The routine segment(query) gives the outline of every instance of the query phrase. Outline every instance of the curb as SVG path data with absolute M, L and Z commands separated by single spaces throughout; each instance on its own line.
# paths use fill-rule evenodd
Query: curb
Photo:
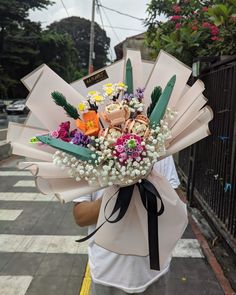
M 11 156 L 11 147 L 10 143 L 6 143 L 5 141 L 0 141 L 0 161 L 1 161 Z
M 199 242 L 203 252 L 216 277 L 218 282 L 223 290 L 225 295 L 235 295 L 236 293 L 231 287 L 231 286 L 228 280 L 225 276 L 223 271 L 215 256 L 211 250 L 209 246 L 207 241 L 201 232 L 200 228 L 198 226 L 192 217 L 193 216 L 189 216 L 189 224 L 190 224 L 194 234 Z

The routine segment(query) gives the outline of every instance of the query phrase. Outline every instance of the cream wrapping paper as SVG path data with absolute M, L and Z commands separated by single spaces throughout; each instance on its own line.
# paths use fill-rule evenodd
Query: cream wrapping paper
M 120 254 L 131 255 L 145 256 L 149 255 L 148 240 L 147 212 L 142 203 L 137 186 L 135 186 L 134 192 L 128 210 L 123 218 L 116 223 L 105 222 L 103 226 L 98 231 L 95 236 L 95 242 L 99 245 L 104 248 Z M 157 189 L 164 203 L 164 213 L 158 217 L 159 245 L 160 269 L 163 266 L 173 250 L 177 242 L 183 233 L 188 223 L 186 206 L 180 199 L 176 192 L 169 184 L 165 177 L 162 176 L 153 169 L 147 178 Z M 98 226 L 105 221 L 104 214 L 108 217 L 113 209 L 119 187 L 114 186 L 106 189 L 103 195 L 102 203 L 98 222 Z M 112 195 L 113 197 L 109 203 L 105 211 L 105 206 L 111 197 Z
M 187 66 L 163 51 L 161 51 L 156 61 L 153 65 L 141 60 L 139 51 L 134 50 L 127 50 L 125 58 L 103 69 L 107 72 L 108 78 L 88 88 L 87 91 L 99 88 L 111 78 L 112 82 L 116 82 L 124 77 L 124 67 L 128 57 L 131 61 L 135 70 L 133 73 L 136 87 L 140 83 L 146 84 L 144 100 L 145 105 L 148 106 L 152 89 L 158 85 L 163 87 L 173 74 L 176 74 L 176 82 L 171 97 L 169 105 L 173 107 L 177 114 L 172 123 L 173 133 L 173 137 L 168 141 L 167 152 L 162 158 L 177 152 L 203 138 L 209 135 L 208 123 L 212 118 L 212 113 L 209 111 L 205 112 L 205 116 L 201 120 L 201 109 L 207 101 L 201 93 L 204 89 L 203 83 L 199 80 L 191 87 L 186 84 L 191 72 Z M 82 95 L 76 91 L 73 87 L 65 82 L 46 65 L 42 65 L 30 74 L 23 78 L 22 81 L 30 91 L 27 102 L 27 104 L 31 111 L 26 121 L 25 125 L 17 124 L 10 124 L 8 134 L 8 140 L 12 143 L 13 149 L 13 153 L 24 156 L 29 156 L 37 161 L 50 162 L 53 166 L 52 155 L 56 150 L 48 146 L 39 146 L 36 144 L 30 144 L 29 140 L 31 136 L 39 135 L 54 129 L 63 121 L 67 121 L 68 119 L 63 110 L 52 101 L 51 96 L 51 92 L 55 90 L 63 92 L 71 104 L 76 105 L 81 101 Z M 63 179 L 63 194 L 59 194 L 61 202 L 68 202 L 73 200 L 75 192 L 66 194 L 66 191 L 71 183 L 71 179 L 69 175 Z M 52 177 L 50 173 L 42 176 L 43 181 L 38 182 L 38 188 L 43 192 L 45 191 L 46 181 L 50 182 Z M 84 79 L 71 83 L 84 94 L 86 90 Z M 56 178 L 64 175 L 57 166 L 53 172 Z M 54 193 L 58 194 L 61 192 L 53 190 L 54 186 L 48 185 L 47 188 L 48 193 Z M 148 78 L 140 73 L 150 73 Z M 72 127 L 74 126 L 74 121 L 70 119 Z M 42 165 L 38 172 L 40 177 Z M 33 174 L 37 168 L 31 169 Z M 78 183 L 78 193 L 81 183 Z M 87 192 L 86 191 L 83 185 L 83 192 Z M 35 167 L 40 164 L 35 163 Z M 27 163 L 24 168 L 27 169 Z
M 209 135 L 208 123 L 213 117 L 211 109 L 204 106 L 207 100 L 203 95 L 204 87 L 203 83 L 199 80 L 191 87 L 186 84 L 191 74 L 191 69 L 166 52 L 161 51 L 155 63 L 146 62 L 141 60 L 140 52 L 133 50 L 127 50 L 126 54 L 122 60 L 115 63 L 69 85 L 46 65 L 41 66 L 21 80 L 30 91 L 27 102 L 30 112 L 25 124 L 10 123 L 8 133 L 8 140 L 12 145 L 14 154 L 32 158 L 31 160 L 19 163 L 19 168 L 29 170 L 35 176 L 37 188 L 44 194 L 54 194 L 63 204 L 84 195 L 90 194 L 102 188 L 102 183 L 91 186 L 84 180 L 77 181 L 69 175 L 69 169 L 62 170 L 52 162 L 55 148 L 29 143 L 30 138 L 36 135 L 44 134 L 56 129 L 61 122 L 70 120 L 72 129 L 76 125 L 73 119 L 67 117 L 63 109 L 56 105 L 51 98 L 51 92 L 56 91 L 62 92 L 70 104 L 77 106 L 90 89 L 101 91 L 103 85 L 108 82 L 115 83 L 123 80 L 126 62 L 129 58 L 132 64 L 134 88 L 145 86 L 144 101 L 145 107 L 149 107 L 151 94 L 155 86 L 159 86 L 163 88 L 173 75 L 176 75 L 176 82 L 168 106 L 177 112 L 171 124 L 172 136 L 168 141 L 166 148 L 166 153 L 162 158 L 177 152 Z M 95 242 L 102 247 L 114 252 L 122 254 L 145 256 L 149 255 L 147 217 L 147 212 L 141 201 L 139 191 L 135 185 L 133 195 L 126 214 L 119 222 L 112 224 L 105 222 L 95 235 Z M 164 204 L 164 213 L 158 217 L 158 225 L 160 270 L 164 266 L 177 242 L 186 228 L 187 222 L 187 213 L 186 206 L 179 198 L 166 179 L 155 171 L 153 169 L 147 178 L 155 187 L 159 193 Z M 98 226 L 105 221 L 104 210 L 106 205 L 105 213 L 108 217 L 114 206 L 119 187 L 115 185 L 105 189 L 98 221 Z M 100 81 L 93 85 L 86 87 L 85 79 L 95 75 L 99 75 L 101 71 L 105 71 L 108 77 L 104 80 Z

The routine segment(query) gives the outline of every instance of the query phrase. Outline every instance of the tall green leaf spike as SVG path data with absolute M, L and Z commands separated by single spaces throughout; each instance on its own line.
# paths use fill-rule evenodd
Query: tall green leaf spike
M 155 125 L 159 124 L 165 113 L 171 95 L 176 81 L 176 75 L 174 75 L 169 81 L 163 91 L 155 107 L 150 116 L 150 124 L 153 125 L 153 124 Z
M 94 162 L 96 159 L 96 157 L 93 158 L 91 155 L 95 153 L 93 152 L 87 148 L 76 145 L 66 142 L 63 141 L 59 139 L 53 138 L 47 135 L 44 135 L 40 136 L 36 136 L 37 139 L 42 142 L 57 149 L 67 153 L 83 161 L 89 161 Z
M 131 61 L 129 58 L 126 63 L 126 69 L 125 82 L 128 88 L 127 87 L 127 91 L 130 95 L 130 93 L 133 93 L 133 79 L 132 66 Z

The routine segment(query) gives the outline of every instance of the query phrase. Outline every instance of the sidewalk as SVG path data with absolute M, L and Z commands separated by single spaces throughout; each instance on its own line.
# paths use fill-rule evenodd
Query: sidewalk
M 15 168 L 16 156 L 0 163 L 0 291 L 0 295 L 88 295 L 88 290 L 90 279 L 88 270 L 84 279 L 87 262 L 87 252 L 86 245 L 79 245 L 74 242 L 77 237 L 86 235 L 86 229 L 82 229 L 75 225 L 72 214 L 72 204 L 61 205 L 53 196 L 40 195 L 34 185 L 33 177 L 27 171 L 20 171 Z M 169 273 L 159 281 L 159 288 L 156 295 L 172 295 L 176 294 L 197 295 L 230 295 L 234 294 L 221 272 L 204 239 L 191 217 L 190 222 L 182 238 L 175 249 Z

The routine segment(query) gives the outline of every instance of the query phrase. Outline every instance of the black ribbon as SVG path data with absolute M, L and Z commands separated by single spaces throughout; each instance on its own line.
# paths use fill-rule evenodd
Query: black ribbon
M 149 246 L 150 264 L 150 268 L 156 270 L 160 270 L 159 249 L 158 224 L 158 218 L 164 211 L 164 205 L 161 197 L 155 187 L 150 181 L 144 179 L 139 183 L 137 183 L 130 186 L 122 187 L 119 190 L 115 205 L 109 217 L 106 217 L 106 214 L 105 214 L 107 206 L 111 200 L 117 192 L 109 199 L 105 206 L 104 211 L 104 215 L 106 220 L 94 231 L 89 235 L 84 238 L 78 240 L 75 242 L 84 242 L 90 238 L 102 227 L 105 222 L 115 223 L 122 219 L 127 211 L 133 194 L 134 186 L 137 185 L 140 193 L 140 195 L 143 205 L 147 211 L 148 223 L 148 238 Z M 158 211 L 158 198 L 160 201 L 160 208 Z M 116 218 L 111 218 L 117 213 Z

